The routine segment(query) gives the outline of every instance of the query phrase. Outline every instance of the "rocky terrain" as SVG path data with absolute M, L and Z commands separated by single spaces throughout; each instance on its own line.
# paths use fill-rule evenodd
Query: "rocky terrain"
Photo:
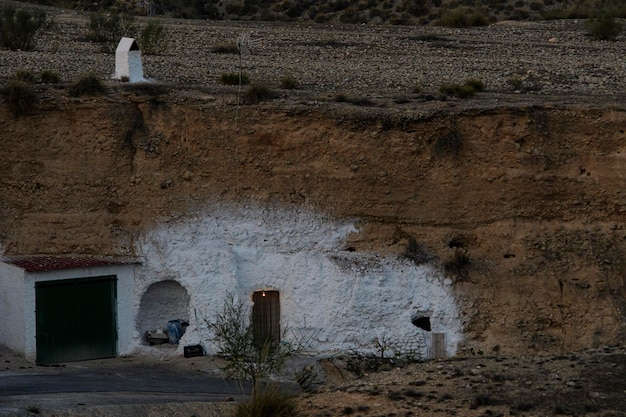
M 417 258 L 432 261 L 448 272 L 462 312 L 467 340 L 459 354 L 500 352 L 504 354 L 556 353 L 622 342 L 625 335 L 624 232 L 625 72 L 623 36 L 613 43 L 589 40 L 580 21 L 504 22 L 487 27 L 461 30 L 438 27 L 353 26 L 163 20 L 174 37 L 167 54 L 144 57 L 144 71 L 151 83 L 129 84 L 108 80 L 109 94 L 96 97 L 69 98 L 66 85 L 89 71 L 108 77 L 114 72 L 114 58 L 86 39 L 88 14 L 47 8 L 57 25 L 42 34 L 35 52 L 0 50 L 0 74 L 6 81 L 16 70 L 56 71 L 64 82 L 51 85 L 35 84 L 41 100 L 33 113 L 17 118 L 2 105 L 0 116 L 3 146 L 0 162 L 0 243 L 6 255 L 48 253 L 134 255 L 136 236 L 153 224 L 191 215 L 210 201 L 302 206 L 334 216 L 358 219 L 360 231 L 346 242 L 345 250 L 403 255 L 411 237 L 420 244 Z M 238 88 L 219 84 L 219 75 L 241 68 L 246 74 L 273 87 L 277 98 L 255 105 L 238 105 Z M 468 78 L 482 79 L 487 89 L 468 100 L 440 96 L 440 85 L 462 82 Z M 213 47 L 234 42 L 242 32 L 262 41 L 246 56 L 212 53 Z M 295 91 L 278 88 L 283 76 L 294 77 L 300 86 Z
M 282 77 L 288 76 L 298 81 L 298 90 L 282 91 L 285 100 L 332 101 L 339 94 L 371 100 L 376 107 L 408 102 L 399 108 L 412 108 L 438 93 L 440 85 L 462 82 L 469 78 L 478 78 L 485 83 L 487 92 L 471 105 L 490 106 L 567 101 L 573 103 L 590 100 L 602 105 L 621 101 L 624 88 L 624 33 L 614 42 L 599 42 L 588 38 L 583 20 L 563 20 L 528 22 L 505 21 L 486 27 L 459 29 L 431 26 L 392 26 L 282 23 L 278 22 L 237 22 L 165 19 L 159 18 L 165 24 L 172 38 L 168 49 L 163 55 L 143 56 L 145 75 L 154 81 L 166 83 L 178 89 L 223 89 L 218 79 L 222 73 L 241 70 L 253 80 L 277 87 Z M 55 25 L 41 33 L 35 52 L 3 51 L 0 55 L 0 76 L 8 78 L 21 69 L 37 72 L 54 71 L 66 82 L 73 82 L 89 71 L 109 78 L 114 72 L 114 54 L 101 53 L 101 45 L 87 40 L 89 29 L 89 14 L 70 10 L 46 8 Z M 239 55 L 214 53 L 215 47 L 231 45 L 244 33 L 249 36 L 251 54 L 239 59 Z M 135 22 L 141 29 L 149 19 L 138 17 Z M 454 104 L 436 103 L 438 108 L 446 108 Z M 422 94 L 413 92 L 418 85 Z
M 622 417 L 626 415 L 626 349 L 622 347 L 606 347 L 561 355 L 522 356 L 510 357 L 499 355 L 477 356 L 410 364 L 393 362 L 360 361 L 344 356 L 323 359 L 315 379 L 320 383 L 313 392 L 303 392 L 298 396 L 299 409 L 304 417 L 359 416 L 363 417 L 430 416 L 552 416 Z M 139 356 L 65 364 L 54 368 L 39 367 L 0 347 L 0 372 L 48 374 L 70 372 L 77 370 L 116 373 L 120 367 L 150 366 L 155 372 L 215 372 L 224 364 L 209 357 L 159 359 Z M 15 416 L 38 414 L 44 416 L 93 416 L 110 417 L 128 415 L 129 411 L 139 412 L 135 406 L 114 405 L 116 397 L 124 393 L 110 393 L 112 405 L 102 406 L 102 398 L 85 394 L 78 405 L 74 405 L 62 396 L 41 396 L 27 403 L 31 413 L 14 413 Z M 183 416 L 213 417 L 218 409 L 222 414 L 227 410 L 235 411 L 230 402 L 212 403 L 180 403 L 141 408 L 141 415 L 150 416 L 172 415 Z
M 432 261 L 448 274 L 463 316 L 466 339 L 456 360 L 434 361 L 355 375 L 339 360 L 325 363 L 326 384 L 316 393 L 303 395 L 300 403 L 308 416 L 414 416 L 560 415 L 625 416 L 624 349 L 616 347 L 626 339 L 626 245 L 625 216 L 626 44 L 623 35 L 615 43 L 589 40 L 580 21 L 505 22 L 482 28 L 403 27 L 163 20 L 173 35 L 170 48 L 164 55 L 144 56 L 144 71 L 152 83 L 130 84 L 108 80 L 109 94 L 95 97 L 68 98 L 67 85 L 89 71 L 108 79 L 114 70 L 114 57 L 85 39 L 88 14 L 47 8 L 57 25 L 42 34 L 35 52 L 0 50 L 0 77 L 6 81 L 16 70 L 57 71 L 63 83 L 35 86 L 41 101 L 33 113 L 17 118 L 0 105 L 0 244 L 4 255 L 73 253 L 136 256 L 136 237 L 153 224 L 192 215 L 209 202 L 276 204 L 313 209 L 331 216 L 358 219 L 359 231 L 346 242 L 344 250 L 404 256 L 411 237 L 420 244 L 408 254 L 418 261 Z M 220 84 L 220 75 L 240 68 L 254 80 L 266 83 L 277 93 L 276 99 L 255 105 L 238 105 L 238 88 Z M 483 80 L 487 90 L 467 100 L 440 96 L 440 85 L 464 82 L 468 77 Z M 212 53 L 213 47 L 233 43 L 242 32 L 262 41 L 246 56 Z M 298 90 L 279 89 L 280 79 L 287 75 L 298 81 Z M 6 369 L 34 366 L 4 354 Z

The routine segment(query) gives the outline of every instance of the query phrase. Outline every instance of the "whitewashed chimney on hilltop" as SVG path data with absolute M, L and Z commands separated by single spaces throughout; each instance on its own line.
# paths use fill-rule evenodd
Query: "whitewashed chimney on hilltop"
M 126 78 L 130 82 L 144 81 L 143 74 L 141 52 L 134 38 L 122 37 L 116 49 L 115 73 L 114 78 L 117 79 L 122 79 Z

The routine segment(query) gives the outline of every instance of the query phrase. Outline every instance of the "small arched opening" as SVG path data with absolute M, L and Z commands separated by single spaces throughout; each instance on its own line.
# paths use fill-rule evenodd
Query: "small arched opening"
M 142 335 L 148 332 L 154 332 L 167 329 L 169 320 L 180 320 L 182 324 L 189 321 L 189 309 L 190 297 L 186 289 L 179 282 L 172 280 L 167 280 L 155 283 L 149 286 L 143 295 L 140 304 L 136 325 L 137 331 Z

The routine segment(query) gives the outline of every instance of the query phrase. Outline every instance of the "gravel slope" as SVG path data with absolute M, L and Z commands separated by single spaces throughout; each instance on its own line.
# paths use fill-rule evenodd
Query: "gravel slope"
M 337 94 L 370 99 L 377 104 L 419 101 L 438 96 L 439 86 L 449 83 L 462 83 L 469 78 L 480 78 L 488 90 L 480 96 L 494 106 L 519 102 L 559 100 L 575 103 L 583 101 L 602 105 L 622 102 L 626 84 L 626 40 L 623 35 L 615 42 L 592 41 L 587 35 L 582 21 L 504 22 L 487 27 L 456 29 L 436 27 L 296 24 L 272 22 L 189 21 L 173 19 L 163 19 L 173 37 L 169 49 L 164 55 L 143 57 L 145 74 L 152 79 L 187 89 L 223 89 L 218 77 L 224 72 L 239 71 L 240 60 L 237 54 L 218 54 L 210 51 L 216 46 L 235 42 L 241 33 L 263 42 L 241 61 L 243 70 L 253 80 L 276 86 L 285 75 L 294 78 L 300 83 L 297 91 L 283 91 L 283 97 L 299 100 L 333 99 Z M 46 8 L 56 23 L 52 29 L 40 35 L 36 51 L 30 52 L 0 50 L 0 77 L 8 78 L 18 69 L 36 71 L 52 70 L 59 73 L 64 81 L 71 82 L 87 72 L 95 72 L 107 78 L 114 72 L 114 55 L 100 52 L 99 45 L 85 40 L 88 27 L 88 14 L 74 11 Z M 146 18 L 137 18 L 138 25 L 146 24 Z M 512 84 L 512 79 L 518 79 L 517 92 Z M 422 94 L 413 92 L 418 84 Z

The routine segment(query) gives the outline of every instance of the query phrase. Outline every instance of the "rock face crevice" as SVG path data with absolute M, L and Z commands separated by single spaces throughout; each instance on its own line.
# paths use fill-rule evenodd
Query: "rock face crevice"
M 137 255 L 137 242 L 144 234 L 164 223 L 191 218 L 215 203 L 299 208 L 353 221 L 359 231 L 346 236 L 343 250 L 401 256 L 412 237 L 432 256 L 434 266 L 444 269 L 460 248 L 467 253 L 466 274 L 448 273 L 461 310 L 468 351 L 489 352 L 497 346 L 500 352 L 561 351 L 617 342 L 625 335 L 624 241 L 626 145 L 626 114 L 623 110 L 553 105 L 435 112 L 426 117 L 417 110 L 384 111 L 334 103 L 322 108 L 275 103 L 237 108 L 200 95 L 166 94 L 157 98 L 122 90 L 105 98 L 70 99 L 52 88 L 55 106 L 17 120 L 2 107 L 0 121 L 4 133 L 0 171 L 0 242 L 6 254 L 67 253 L 118 255 Z

